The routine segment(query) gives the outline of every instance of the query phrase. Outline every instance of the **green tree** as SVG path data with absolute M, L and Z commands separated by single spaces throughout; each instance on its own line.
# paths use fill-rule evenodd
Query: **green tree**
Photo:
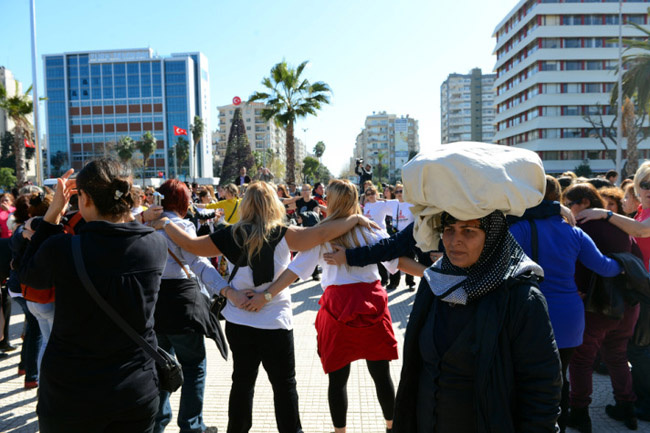
M 624 55 L 622 60 L 624 71 L 622 78 L 622 88 L 623 96 L 627 96 L 631 98 L 635 96 L 641 111 L 647 113 L 649 109 L 650 99 L 650 64 L 650 37 L 650 31 L 645 26 L 634 23 L 626 24 L 644 34 L 644 38 L 623 38 L 622 41 L 626 52 L 633 50 L 632 54 Z M 611 95 L 611 105 L 615 105 L 618 95 L 618 88 L 614 85 Z M 650 7 L 648 10 L 650 16 Z
M 25 152 L 24 139 L 27 138 L 31 139 L 32 124 L 27 117 L 33 112 L 33 102 L 29 96 L 33 87 L 31 85 L 24 94 L 19 93 L 19 83 L 16 81 L 16 90 L 14 96 L 9 96 L 4 86 L 0 85 L 0 109 L 4 110 L 7 116 L 15 125 L 13 131 L 14 138 L 13 145 L 13 150 L 15 161 L 17 184 L 22 186 L 26 180 L 25 165 Z
M 142 168 L 142 178 L 143 186 L 144 188 L 145 174 L 149 158 L 155 152 L 157 143 L 156 144 L 156 139 L 150 131 L 146 131 L 143 135 L 141 141 L 136 142 L 136 149 L 141 153 L 143 157 Z
M 121 136 L 118 140 L 115 146 L 115 150 L 119 159 L 125 164 L 129 165 L 132 159 L 135 148 L 135 142 L 131 137 L 127 136 Z
M 176 141 L 175 148 L 177 164 L 178 164 L 178 173 L 180 175 L 183 164 L 189 157 L 189 141 L 182 136 L 179 136 Z
M 14 175 L 14 169 L 7 167 L 0 167 L 0 186 L 6 190 L 11 189 L 16 183 L 16 178 Z
M 193 176 L 195 179 L 197 176 L 198 166 L 197 164 L 199 159 L 197 153 L 197 147 L 203 135 L 205 129 L 205 125 L 203 120 L 200 116 L 196 115 L 194 117 L 194 123 L 190 125 L 190 130 L 192 135 L 193 143 L 193 160 L 191 164 Z
M 313 154 L 317 157 L 320 162 L 322 157 L 325 151 L 326 147 L 323 141 L 318 141 L 320 142 L 317 142 L 313 149 Z
M 316 179 L 317 181 L 322 183 L 326 186 L 333 177 L 334 179 L 334 176 L 324 164 L 320 164 L 317 171 Z
M 382 176 L 386 168 L 386 165 L 382 164 L 383 159 L 386 157 L 386 153 L 381 152 L 377 154 L 378 163 L 376 168 L 377 170 L 377 174 L 378 178 L 377 180 L 380 184 L 382 181 Z
M 317 178 L 318 170 L 320 164 L 317 159 L 310 156 L 308 156 L 303 159 L 303 166 L 302 170 L 303 178 L 304 182 L 308 183 L 312 181 Z
M 58 151 L 51 156 L 50 162 L 52 169 L 52 173 L 51 171 L 52 176 L 57 177 L 61 175 L 61 169 L 67 161 L 67 154 L 62 151 Z
M 593 172 L 590 166 L 589 161 L 590 160 L 585 159 L 580 165 L 574 168 L 573 172 L 579 177 L 586 177 L 588 178 L 592 176 Z
M 240 167 L 245 167 L 249 172 L 255 163 L 255 160 L 250 147 L 240 107 L 236 108 L 234 113 L 227 144 L 226 153 L 221 172 L 220 184 L 231 183 L 233 182 L 239 174 Z
M 323 104 L 328 104 L 330 100 L 331 89 L 325 82 L 310 83 L 307 79 L 300 78 L 308 62 L 303 62 L 295 69 L 287 65 L 286 61 L 282 61 L 271 68 L 270 75 L 261 81 L 266 90 L 262 92 L 256 92 L 249 97 L 249 102 L 264 101 L 266 106 L 261 113 L 262 117 L 268 121 L 272 119 L 279 125 L 286 129 L 286 163 L 287 167 L 286 182 L 295 182 L 295 164 L 294 125 L 297 119 L 316 114 Z

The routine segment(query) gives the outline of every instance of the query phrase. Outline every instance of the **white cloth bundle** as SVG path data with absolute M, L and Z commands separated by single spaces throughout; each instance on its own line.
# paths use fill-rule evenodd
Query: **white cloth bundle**
M 420 153 L 403 167 L 404 200 L 414 205 L 411 209 L 415 219 L 414 226 L 414 237 L 419 248 L 424 251 L 438 250 L 440 215 L 444 210 L 458 220 L 469 220 L 481 218 L 496 210 L 500 210 L 505 214 L 521 216 L 526 210 L 539 204 L 543 199 L 545 192 L 545 174 L 541 160 L 536 153 L 528 150 L 505 146 L 473 142 L 459 142 L 439 146 L 431 151 Z

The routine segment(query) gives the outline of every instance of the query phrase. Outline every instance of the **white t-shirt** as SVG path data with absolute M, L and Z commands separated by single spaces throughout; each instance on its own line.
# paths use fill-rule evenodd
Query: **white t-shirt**
M 293 326 L 290 290 L 284 289 L 257 312 L 250 312 L 236 307 L 229 300 L 222 311 L 223 316 L 230 322 L 237 324 L 263 329 L 282 329 L 291 330 Z M 251 267 L 245 266 L 239 268 L 230 285 L 234 290 L 252 290 L 259 293 L 264 291 L 270 286 L 271 282 L 255 287 Z M 290 250 L 284 237 L 276 246 L 274 252 L 274 282 L 287 267 L 291 260 Z
M 373 282 L 381 279 L 377 266 L 374 264 L 362 267 L 352 267 L 329 265 L 325 262 L 323 256 L 325 253 L 334 251 L 330 243 L 326 243 L 305 251 L 299 253 L 289 265 L 287 268 L 293 272 L 301 278 L 305 280 L 310 277 L 316 265 L 319 264 L 323 267 L 322 279 L 321 286 L 325 288 L 331 285 L 339 285 L 363 282 Z M 365 228 L 357 227 L 354 230 L 360 246 L 372 245 L 389 236 L 385 231 L 377 230 L 370 230 Z M 399 259 L 395 259 L 388 262 L 381 262 L 391 274 L 396 273 Z M 367 244 L 360 231 L 363 230 L 368 240 Z
M 374 203 L 366 202 L 363 207 L 363 215 L 376 223 L 381 227 L 383 231 L 386 231 L 385 217 L 394 214 L 398 200 L 387 200 L 385 201 L 378 201 Z
M 392 216 L 393 220 L 393 227 L 398 231 L 402 231 L 410 224 L 414 221 L 413 215 L 410 209 L 413 205 L 407 202 L 400 202 L 398 201 L 395 207 L 395 211 Z

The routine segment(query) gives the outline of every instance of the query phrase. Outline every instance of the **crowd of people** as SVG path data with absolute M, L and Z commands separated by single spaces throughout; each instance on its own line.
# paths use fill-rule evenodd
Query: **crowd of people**
M 184 376 L 176 419 L 181 432 L 216 432 L 203 420 L 203 400 L 206 387 L 206 337 L 214 341 L 223 357 L 233 357 L 232 383 L 228 405 L 228 432 L 248 432 L 253 424 L 253 396 L 260 363 L 266 371 L 273 389 L 277 430 L 282 433 L 302 433 L 298 401 L 290 285 L 298 279 L 319 281 L 323 290 L 316 319 L 318 353 L 329 382 L 327 395 L 334 432 L 347 431 L 347 385 L 351 363 L 364 359 L 375 386 L 387 432 L 565 431 L 568 425 L 584 433 L 592 432 L 590 410 L 593 370 L 609 373 L 615 400 L 605 413 L 634 431 L 639 419 L 650 421 L 650 161 L 618 186 L 615 171 L 604 178 L 580 178 L 569 172 L 555 178 L 545 174 L 538 158 L 532 152 L 478 144 L 418 156 L 403 168 L 403 180 L 392 185 L 372 183 L 372 167 L 358 160 L 359 186 L 340 178 L 326 184 L 273 184 L 273 174 L 263 167 L 252 180 L 243 167 L 235 181 L 218 186 L 187 184 L 171 178 L 157 188 L 136 186 L 124 165 L 107 157 L 90 162 L 77 174 L 71 170 L 57 180 L 56 191 L 30 186 L 0 196 L 0 259 L 8 265 L 2 290 L 3 328 L 0 352 L 16 350 L 8 338 L 12 299 L 25 316 L 18 374 L 25 376 L 24 388 L 39 388 L 37 412 L 41 432 L 163 432 L 173 419 L 168 391 L 162 390 L 155 361 L 95 301 L 90 284 L 145 342 L 176 357 Z M 395 336 L 386 293 L 399 287 L 401 273 L 406 275 L 406 288 L 416 293 L 401 351 Z M 403 353 L 402 370 L 397 390 L 390 375 L 390 363 Z M 82 263 L 75 259 L 76 241 L 84 254 Z

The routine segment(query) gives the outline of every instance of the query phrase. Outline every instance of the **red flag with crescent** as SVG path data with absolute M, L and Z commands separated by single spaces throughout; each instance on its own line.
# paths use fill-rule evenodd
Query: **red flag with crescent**
M 35 148 L 35 144 L 28 139 L 29 138 L 24 138 L 24 146 L 27 148 Z
M 186 130 L 176 126 L 173 126 L 174 131 L 174 135 L 177 136 L 184 135 L 188 135 Z

